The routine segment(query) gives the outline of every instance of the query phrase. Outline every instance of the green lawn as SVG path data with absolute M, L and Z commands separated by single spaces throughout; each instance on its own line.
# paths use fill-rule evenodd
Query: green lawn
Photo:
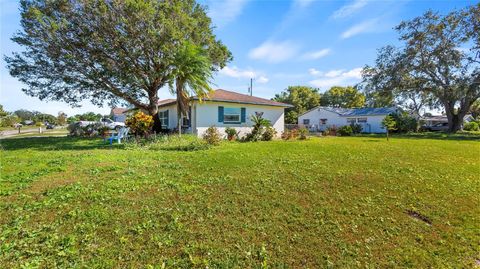
M 364 267 L 373 268 L 409 267 L 416 268 L 449 268 L 472 267 L 480 262 L 480 142 L 473 137 L 463 140 L 416 137 L 393 138 L 390 142 L 378 137 L 330 137 L 291 142 L 225 143 L 217 147 L 192 151 L 179 150 L 175 147 L 141 147 L 107 146 L 100 140 L 42 137 L 6 139 L 1 141 L 0 220 L 0 268 L 32 267 L 131 268 L 315 268 L 329 267 L 344 268 Z

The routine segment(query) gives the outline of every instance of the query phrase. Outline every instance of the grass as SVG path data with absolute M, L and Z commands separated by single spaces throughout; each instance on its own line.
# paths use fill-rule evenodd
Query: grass
M 5 139 L 1 141 L 0 222 L 0 268 L 28 267 L 143 268 L 314 268 L 331 267 L 342 268 L 363 267 L 374 268 L 397 267 L 425 268 L 474 267 L 480 258 L 480 178 L 479 141 L 404 137 L 391 139 L 389 143 L 378 137 L 332 137 L 289 142 L 225 143 L 217 147 L 186 151 L 184 146 L 197 142 L 165 141 L 143 146 L 106 145 L 99 139 L 86 139 L 41 137 Z

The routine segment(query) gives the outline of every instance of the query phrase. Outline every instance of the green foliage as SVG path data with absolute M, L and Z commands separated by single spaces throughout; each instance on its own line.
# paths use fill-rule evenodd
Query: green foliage
M 353 134 L 353 130 L 351 125 L 344 125 L 346 126 L 342 126 L 339 128 L 338 129 L 337 133 L 341 136 L 351 136 Z
M 302 127 L 298 129 L 299 139 L 301 140 L 305 140 L 307 139 L 309 134 L 309 130 L 305 127 Z
M 465 123 L 463 129 L 466 131 L 480 131 L 480 128 L 478 123 L 473 121 L 471 122 Z
M 392 115 L 387 115 L 382 121 L 381 126 L 384 128 L 388 131 L 392 131 L 397 130 L 397 123 Z
M 195 135 L 184 135 L 180 136 L 176 135 L 162 135 L 160 136 L 153 136 L 149 138 L 145 139 L 140 139 L 132 140 L 126 143 L 125 147 L 129 150 L 151 150 L 174 151 L 192 151 L 205 150 L 210 148 L 210 145 L 203 140 L 199 138 Z
M 393 97 L 397 103 L 404 105 L 418 115 L 422 107 L 431 107 L 444 110 L 448 116 L 451 133 L 460 130 L 465 114 L 470 110 L 473 103 L 480 98 L 480 88 L 478 84 L 479 75 L 480 33 L 478 24 L 480 11 L 480 4 L 474 4 L 461 10 L 455 10 L 445 15 L 441 15 L 433 11 L 428 11 L 421 16 L 402 22 L 396 27 L 401 43 L 401 47 L 387 46 L 379 50 L 377 59 L 373 67 L 368 66 L 363 69 L 364 88 L 379 95 Z
M 410 268 L 475 268 L 478 251 L 477 244 L 467 242 L 479 242 L 480 236 L 475 228 L 479 222 L 478 195 L 480 188 L 478 182 L 480 145 L 478 135 L 467 140 L 457 140 L 458 135 L 438 134 L 416 134 L 404 138 L 400 135 L 388 145 L 380 136 L 313 138 L 306 141 L 274 141 L 266 143 L 224 143 L 212 149 L 195 151 L 163 150 L 177 143 L 187 146 L 190 136 L 175 137 L 145 145 L 158 145 L 159 149 L 127 148 L 127 144 L 110 146 L 101 139 L 59 138 L 26 138 L 2 139 L 0 195 L 0 263 L 2 268 L 32 267 L 49 268 L 163 268 L 206 268 L 253 268 L 359 268 L 405 267 Z M 431 220 L 431 226 L 405 212 L 415 211 Z
M 126 119 L 125 124 L 125 125 L 129 127 L 131 132 L 135 134 L 137 136 L 144 136 L 149 134 L 153 125 L 153 117 L 144 113 L 140 111 Z
M 207 129 L 203 135 L 203 139 L 205 140 L 207 144 L 212 145 L 219 145 L 222 139 L 222 136 L 218 130 L 215 126 L 212 126 L 208 128 Z
M 66 125 L 67 123 L 67 116 L 64 112 L 60 111 L 58 114 L 57 119 L 57 123 L 61 126 Z
M 326 135 L 332 136 L 336 136 L 338 131 L 338 128 L 334 125 L 332 126 L 330 126 L 326 129 L 325 134 Z
M 415 118 L 408 113 L 406 112 L 399 112 L 391 115 L 396 123 L 396 131 L 402 133 L 413 132 L 417 131 L 418 126 L 418 122 Z
M 266 127 L 270 127 L 271 126 L 270 121 L 258 115 L 251 115 L 251 120 L 254 124 L 252 129 L 250 133 L 247 134 L 244 138 L 245 141 L 255 142 L 261 140 L 262 140 L 263 133 L 265 132 Z M 271 129 L 270 132 L 272 131 Z M 268 134 L 267 137 L 269 136 Z
M 321 106 L 331 107 L 350 108 L 355 108 L 364 107 L 366 98 L 364 94 L 358 91 L 356 88 L 349 86 L 346 87 L 334 86 L 324 93 L 321 98 Z
M 274 138 L 277 133 L 276 129 L 271 126 L 266 126 L 264 130 L 263 131 L 261 140 L 264 141 L 270 141 Z
M 67 126 L 67 130 L 69 131 L 69 135 L 73 137 L 94 137 L 103 136 L 105 132 L 105 126 L 104 126 L 100 123 L 96 123 L 90 124 L 86 126 L 81 126 L 78 122 L 76 123 L 72 123 Z
M 239 132 L 237 132 L 235 128 L 229 127 L 228 126 L 225 130 L 225 132 L 227 135 L 227 139 L 230 140 L 230 141 L 235 139 L 238 138 Z
M 363 129 L 362 125 L 358 124 L 354 123 L 356 124 L 351 123 L 353 124 L 350 124 L 351 130 L 352 128 L 352 133 L 355 134 L 359 134 L 361 133 Z
M 226 46 L 214 36 L 211 19 L 206 15 L 206 8 L 193 0 L 179 1 L 71 1 L 21 0 L 22 31 L 15 34 L 13 39 L 23 50 L 5 58 L 10 74 L 27 85 L 25 92 L 29 95 L 45 100 L 63 101 L 75 105 L 86 99 L 97 105 L 102 105 L 107 102 L 111 105 L 126 102 L 153 115 L 157 112 L 158 91 L 172 80 L 171 72 L 175 66 L 174 60 L 184 43 L 190 43 L 202 48 L 209 60 L 211 70 L 218 70 L 233 58 Z
M 298 116 L 315 107 L 320 105 L 320 95 L 319 90 L 311 87 L 305 86 L 289 86 L 287 89 L 279 94 L 276 94 L 272 100 L 289 104 L 293 105 L 294 107 L 285 109 L 285 123 L 292 124 L 297 124 Z

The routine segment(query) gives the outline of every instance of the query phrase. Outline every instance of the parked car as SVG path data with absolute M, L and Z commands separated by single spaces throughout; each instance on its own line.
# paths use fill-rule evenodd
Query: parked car
M 104 126 L 105 126 L 110 129 L 118 129 L 125 126 L 125 123 L 121 122 L 116 122 L 108 118 L 102 118 L 99 122 L 93 121 L 80 121 L 79 123 L 81 127 L 87 126 L 91 124 L 95 124 L 99 123 Z
M 46 123 L 46 125 L 45 123 L 46 129 L 54 129 L 55 127 L 55 125 L 50 123 Z
M 448 131 L 448 122 L 440 122 L 442 123 L 438 123 L 431 126 L 424 126 L 423 128 L 427 131 Z

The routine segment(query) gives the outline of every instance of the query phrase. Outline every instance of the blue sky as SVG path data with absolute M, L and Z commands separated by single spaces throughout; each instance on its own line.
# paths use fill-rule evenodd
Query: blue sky
M 293 0 L 289 1 L 260 0 L 202 0 L 201 3 L 209 7 L 209 14 L 216 26 L 215 33 L 228 47 L 233 53 L 234 59 L 228 66 L 216 74 L 213 87 L 247 93 L 250 78 L 254 77 L 254 95 L 270 99 L 290 85 L 306 85 L 320 88 L 322 92 L 334 85 L 353 85 L 360 80 L 360 71 L 363 66 L 374 63 L 377 49 L 388 44 L 398 44 L 397 35 L 393 27 L 403 20 L 407 20 L 422 14 L 429 9 L 444 13 L 476 3 L 476 1 L 386 1 L 355 0 L 337 1 Z M 17 1 L 0 0 L 0 50 L 2 57 L 2 64 L 0 72 L 1 87 L 0 104 L 10 111 L 22 108 L 54 114 L 61 110 L 70 115 L 87 111 L 93 111 L 108 114 L 110 107 L 97 108 L 86 101 L 81 108 L 72 108 L 62 102 L 47 102 L 25 95 L 21 90 L 22 84 L 10 76 L 4 65 L 3 56 L 21 49 L 9 39 L 14 33 L 20 30 L 18 5 Z M 167 89 L 160 89 L 161 99 L 170 97 Z

